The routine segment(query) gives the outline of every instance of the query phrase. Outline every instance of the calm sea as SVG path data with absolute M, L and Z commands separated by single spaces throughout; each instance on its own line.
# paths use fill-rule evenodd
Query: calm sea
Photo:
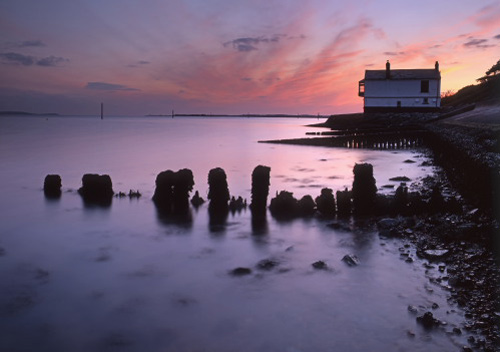
M 102 120 L 89 117 L 0 117 L 0 350 L 7 351 L 304 351 L 448 351 L 464 344 L 463 337 L 446 334 L 462 318 L 463 312 L 447 304 L 447 292 L 429 283 L 429 272 L 412 251 L 415 261 L 410 264 L 400 258 L 401 240 L 381 239 L 372 221 L 344 221 L 338 230 L 327 226 L 331 221 L 316 218 L 277 223 L 268 213 L 266 224 L 256 233 L 252 228 L 250 211 L 230 214 L 223 228 L 210 228 L 206 205 L 192 212 L 192 221 L 177 224 L 160 219 L 151 200 L 156 175 L 163 170 L 189 168 L 195 176 L 195 189 L 206 199 L 208 171 L 216 166 L 225 169 L 231 194 L 250 200 L 251 172 L 258 164 L 271 167 L 270 197 L 280 190 L 292 191 L 297 198 L 307 194 L 317 197 L 324 186 L 337 190 L 352 186 L 352 170 L 355 163 L 371 162 L 380 191 L 389 193 L 390 177 L 407 176 L 415 183 L 435 170 L 421 164 L 428 159 L 421 150 L 377 150 L 312 147 L 257 143 L 261 140 L 303 137 L 306 132 L 318 130 L 305 125 L 319 120 L 290 118 L 115 117 Z M 84 173 L 110 174 L 115 192 L 138 190 L 144 195 L 140 199 L 114 198 L 110 208 L 86 207 L 77 192 Z M 440 306 L 433 314 L 449 323 L 445 330 L 428 331 L 420 327 L 407 307 L 414 304 L 422 315 L 435 303 Z M 42 189 L 45 174 L 61 174 L 64 192 L 59 200 L 45 200 Z M 266 272 L 255 267 L 262 259 L 274 259 L 280 265 Z M 227 273 L 238 266 L 252 268 L 252 275 L 236 278 Z M 350 268 L 340 260 L 348 253 L 359 257 L 361 265 Z M 312 262 L 324 260 L 332 270 L 313 270 Z

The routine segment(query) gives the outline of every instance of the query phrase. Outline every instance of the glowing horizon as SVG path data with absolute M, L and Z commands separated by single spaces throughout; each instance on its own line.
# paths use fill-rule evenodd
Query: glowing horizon
M 357 96 L 357 82 L 364 77 L 364 69 L 383 69 L 387 59 L 394 68 L 434 68 L 434 61 L 439 61 L 442 75 L 442 92 L 473 84 L 497 61 L 500 44 L 500 3 L 488 1 L 425 1 L 404 4 L 393 0 L 375 1 L 359 1 L 354 4 L 320 1 L 247 1 L 155 0 L 144 2 L 110 0 L 106 2 L 48 0 L 44 2 L 5 0 L 0 5 L 0 110 L 16 110 L 70 114 L 96 114 L 102 100 L 108 113 L 118 115 L 181 113 L 259 113 L 326 114 L 362 111 L 362 98 Z

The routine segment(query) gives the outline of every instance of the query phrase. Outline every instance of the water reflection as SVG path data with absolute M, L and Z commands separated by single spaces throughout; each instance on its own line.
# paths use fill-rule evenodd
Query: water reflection
M 191 209 L 187 209 L 182 212 L 175 212 L 167 211 L 160 207 L 156 207 L 157 220 L 159 224 L 166 226 L 174 225 L 186 229 L 191 229 L 193 224 L 193 218 Z

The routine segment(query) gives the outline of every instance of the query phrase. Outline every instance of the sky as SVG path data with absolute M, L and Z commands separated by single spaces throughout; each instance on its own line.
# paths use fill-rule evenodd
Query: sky
M 366 69 L 384 69 L 386 60 L 390 60 L 392 68 L 433 68 L 435 61 L 439 61 L 442 78 L 442 92 L 473 84 L 500 58 L 500 1 L 440 0 L 405 1 L 401 0 L 360 0 L 354 1 L 316 0 L 10 0 L 0 0 L 0 110 L 10 110 L 67 114 L 100 114 L 100 102 L 104 103 L 106 113 L 112 115 L 133 115 L 181 113 L 234 114 L 261 113 L 316 114 L 326 115 L 362 111 L 363 101 L 357 94 L 357 86 Z

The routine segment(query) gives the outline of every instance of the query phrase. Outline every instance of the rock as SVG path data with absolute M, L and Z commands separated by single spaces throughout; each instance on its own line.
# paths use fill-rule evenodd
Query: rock
M 408 308 L 407 308 L 410 313 L 416 314 L 418 311 L 417 307 L 412 305 L 409 305 Z
M 432 305 L 432 309 L 435 310 L 439 308 L 439 305 L 438 304 L 434 302 Z
M 394 177 L 389 179 L 390 181 L 405 182 L 411 181 L 411 179 L 405 176 L 396 176 L 398 177 Z
M 382 230 L 389 230 L 395 228 L 397 225 L 398 227 L 399 222 L 398 220 L 391 218 L 386 218 L 379 220 L 377 223 L 378 228 Z
M 336 205 L 335 200 L 332 189 L 328 188 L 322 188 L 320 196 L 316 197 L 316 204 L 318 212 L 322 215 L 326 217 L 330 217 L 334 216 L 335 212 Z
M 257 264 L 257 268 L 263 270 L 270 270 L 279 265 L 278 261 L 270 259 L 266 259 L 259 261 L 259 263 Z
M 59 175 L 54 174 L 50 174 L 45 177 L 44 182 L 44 193 L 47 198 L 57 198 L 61 196 L 61 189 L 62 185 L 61 178 Z
M 320 270 L 324 270 L 328 269 L 328 268 L 327 264 L 323 261 L 317 261 L 313 263 L 312 264 L 313 268 Z
M 357 256 L 348 254 L 349 255 L 345 255 L 341 260 L 349 266 L 355 266 L 359 265 L 360 262 Z
M 423 252 L 423 256 L 428 259 L 430 260 L 439 259 L 446 257 L 449 253 L 449 250 L 445 249 L 430 249 L 428 250 L 424 250 Z
M 249 268 L 242 267 L 238 267 L 230 271 L 230 274 L 234 276 L 243 276 L 248 275 L 252 273 L 252 270 Z
M 374 211 L 374 207 L 377 190 L 375 178 L 373 176 L 373 165 L 366 163 L 361 164 L 355 164 L 353 169 L 354 177 L 352 193 L 354 212 L 360 214 L 366 214 Z
M 112 198 L 114 194 L 112 187 L 112 183 L 111 179 L 109 175 L 85 174 L 82 178 L 82 187 L 78 191 L 83 198 L 85 203 L 89 203 L 102 205 L 106 206 L 111 205 Z
M 250 207 L 253 214 L 258 213 L 262 214 L 266 212 L 267 199 L 269 191 L 270 179 L 270 172 L 271 168 L 266 166 L 259 165 L 253 170 L 252 174 L 251 203 Z
M 415 161 L 410 159 L 408 159 L 403 162 L 406 163 L 410 164 L 415 163 Z
M 452 330 L 455 335 L 462 335 L 462 332 L 460 328 L 454 327 L 456 328 L 452 328 L 454 329 Z
M 432 313 L 431 312 L 427 312 L 423 314 L 425 315 L 416 318 L 418 322 L 424 326 L 426 328 L 431 328 L 440 324 L 439 320 L 435 319 Z

